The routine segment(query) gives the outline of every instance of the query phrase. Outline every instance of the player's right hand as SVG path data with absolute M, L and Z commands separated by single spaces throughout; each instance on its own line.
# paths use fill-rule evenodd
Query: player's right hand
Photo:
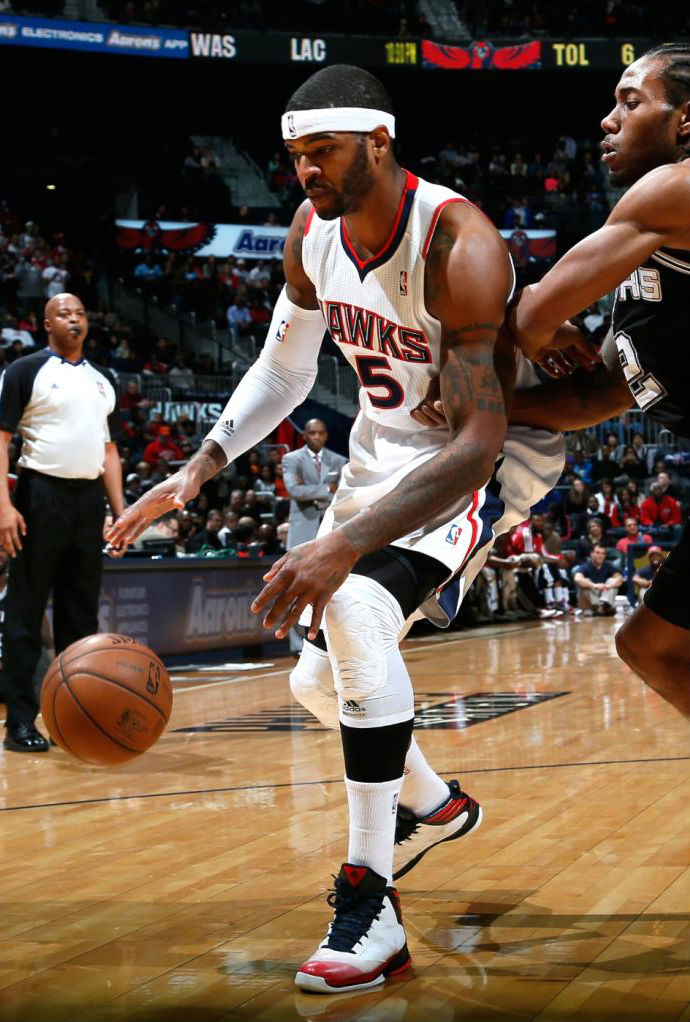
M 155 520 L 171 510 L 184 508 L 187 502 L 197 496 L 200 488 L 197 482 L 182 469 L 166 480 L 151 489 L 126 510 L 108 530 L 105 537 L 112 546 L 117 548 L 123 543 L 131 544 Z
M 21 538 L 26 535 L 27 529 L 23 515 L 12 505 L 10 504 L 0 509 L 0 542 L 10 556 L 14 558 L 22 548 Z

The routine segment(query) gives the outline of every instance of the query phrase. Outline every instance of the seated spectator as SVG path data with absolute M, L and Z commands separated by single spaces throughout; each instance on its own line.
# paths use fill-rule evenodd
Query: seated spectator
M 619 510 L 619 504 L 614 491 L 611 479 L 601 479 L 601 490 L 595 495 L 598 513 L 607 520 L 609 524 L 614 525 L 614 516 Z
M 594 434 L 585 429 L 568 432 L 565 436 L 565 445 L 567 453 L 573 453 L 578 450 L 582 450 L 586 457 L 590 458 L 597 453 L 598 447 Z
M 6 324 L 0 332 L 0 337 L 3 347 L 8 348 L 17 342 L 21 343 L 23 351 L 34 347 L 34 340 L 31 334 L 25 329 L 20 329 L 18 321 L 15 317 L 8 317 Z
M 137 549 L 145 549 L 146 542 L 152 540 L 171 540 L 177 545 L 180 538 L 180 525 L 177 511 L 173 510 L 165 514 L 155 521 L 151 523 L 135 541 L 132 545 Z
M 128 506 L 136 502 L 142 494 L 142 481 L 136 472 L 130 472 L 126 478 L 124 494 L 125 502 Z
M 125 389 L 120 398 L 120 408 L 125 411 L 131 411 L 138 408 L 147 408 L 149 403 L 144 396 L 135 380 L 130 380 L 125 384 Z
M 623 576 L 606 558 L 606 547 L 597 543 L 592 549 L 587 561 L 575 569 L 574 578 L 578 594 L 578 605 L 581 609 L 599 616 L 612 616 L 615 612 L 615 599 L 618 591 L 623 582 Z
M 224 512 L 224 523 L 218 534 L 222 546 L 227 549 L 234 549 L 236 544 L 235 537 L 235 530 L 239 521 L 239 517 L 236 511 L 226 509 Z
M 280 556 L 285 553 L 287 549 L 287 545 L 289 529 L 289 524 L 286 522 L 282 522 L 277 527 L 276 532 L 278 543 L 278 548 L 275 553 Z
M 620 463 L 621 472 L 630 478 L 640 480 L 645 479 L 647 475 L 646 465 L 644 460 L 639 457 L 632 445 L 625 447 Z
M 257 531 L 257 523 L 252 517 L 246 516 L 241 516 L 235 529 L 236 549 L 236 553 L 239 558 L 247 558 L 256 554 L 256 549 L 255 542 Z
M 508 230 L 512 230 L 516 228 L 529 229 L 533 226 L 534 218 L 529 202 L 526 198 L 516 198 L 507 209 L 504 221 L 504 228 Z
M 143 453 L 143 460 L 152 466 L 158 464 L 162 458 L 166 462 L 174 460 L 177 461 L 183 460 L 183 453 L 179 446 L 173 441 L 170 435 L 170 427 L 166 425 L 162 425 L 159 429 L 158 436 L 147 445 Z
M 282 463 L 275 464 L 273 469 L 275 494 L 277 498 L 284 499 L 289 499 L 289 495 L 284 483 L 283 476 L 283 468 Z
M 270 465 L 263 465 L 260 470 L 260 477 L 254 481 L 254 490 L 256 494 L 258 502 L 264 504 L 270 504 L 275 496 L 276 490 L 272 471 Z
M 597 517 L 593 517 L 586 523 L 586 527 L 584 535 L 579 537 L 575 549 L 575 559 L 577 563 L 584 562 L 589 555 L 593 546 L 597 544 L 605 545 L 605 537 L 603 524 L 601 519 Z
M 257 530 L 257 540 L 261 546 L 261 553 L 266 556 L 276 556 L 285 551 L 280 551 L 280 543 L 277 537 L 277 533 L 275 525 L 268 523 L 262 523 Z
M 573 453 L 572 460 L 572 471 L 588 485 L 593 481 L 593 463 L 591 458 L 587 457 L 582 449 L 578 449 Z
M 640 517 L 641 524 L 653 528 L 658 535 L 667 536 L 674 539 L 680 535 L 681 525 L 681 511 L 679 502 L 667 493 L 664 493 L 662 485 L 657 481 L 651 484 L 649 496 L 642 501 Z
M 160 266 L 155 260 L 153 254 L 148 252 L 143 261 L 137 265 L 134 271 L 134 278 L 140 283 L 150 283 L 162 277 L 162 271 Z
M 639 521 L 640 515 L 640 508 L 635 496 L 630 486 L 620 488 L 617 494 L 618 506 L 614 507 L 611 520 L 614 527 L 617 528 L 623 527 L 623 523 L 625 519 L 631 517 Z
M 572 484 L 565 501 L 565 512 L 569 516 L 571 531 L 574 535 L 579 535 L 585 527 L 586 515 L 590 494 L 589 489 L 580 477 L 574 477 Z
M 227 311 L 227 320 L 230 331 L 236 336 L 244 336 L 251 334 L 253 325 L 252 318 L 244 298 L 238 298 L 235 304 L 231 305 Z
M 228 506 L 228 510 L 235 512 L 239 518 L 245 503 L 245 491 L 242 489 L 235 489 L 231 491 Z
M 669 474 L 664 468 L 657 473 L 656 481 L 661 489 L 661 497 L 668 495 L 677 501 L 680 497 L 680 493 L 677 486 L 673 483 Z
M 156 353 L 153 353 L 148 361 L 144 364 L 142 372 L 146 375 L 165 377 L 168 372 L 168 365 L 160 361 Z
M 621 474 L 621 468 L 616 459 L 617 443 L 614 436 L 614 443 L 601 445 L 597 456 L 592 463 L 593 480 L 599 481 L 605 478 L 613 479 Z
M 627 550 L 630 545 L 641 544 L 652 544 L 652 537 L 647 533 L 640 532 L 638 522 L 635 518 L 629 517 L 625 519 L 624 526 L 626 535 L 616 542 L 616 550 L 623 554 L 624 562 L 627 557 Z
M 665 555 L 662 549 L 657 546 L 651 546 L 647 552 L 649 564 L 635 571 L 632 580 L 639 595 L 645 590 L 650 587 L 657 572 L 665 559 Z
M 253 489 L 248 489 L 245 494 L 244 504 L 241 510 L 241 517 L 250 517 L 255 520 L 256 525 L 260 524 L 261 518 L 261 509 L 258 504 L 257 499 L 257 495 Z
M 184 354 L 180 352 L 174 356 L 174 362 L 168 373 L 168 380 L 172 388 L 177 391 L 186 392 L 193 389 L 195 384 L 194 374 L 191 368 L 186 366 Z
M 224 521 L 220 511 L 216 509 L 212 509 L 207 512 L 205 527 L 195 535 L 187 544 L 187 552 L 192 553 L 197 553 L 201 551 L 202 547 L 209 547 L 215 550 L 219 550 L 223 549 L 223 544 L 220 539 L 219 534 Z

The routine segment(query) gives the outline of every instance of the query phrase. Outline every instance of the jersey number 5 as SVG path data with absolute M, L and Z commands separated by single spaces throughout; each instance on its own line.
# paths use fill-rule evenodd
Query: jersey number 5
M 614 338 L 617 348 L 621 366 L 630 390 L 638 406 L 644 410 L 655 404 L 667 395 L 667 391 L 654 375 L 644 371 L 631 338 L 623 332 L 618 332 Z
M 404 402 L 404 391 L 397 379 L 379 370 L 390 370 L 390 364 L 387 358 L 383 356 L 375 356 L 359 355 L 355 358 L 358 376 L 363 387 L 367 389 L 370 402 L 376 409 L 393 409 L 398 407 Z M 380 396 L 372 393 L 373 389 L 386 390 L 385 395 Z

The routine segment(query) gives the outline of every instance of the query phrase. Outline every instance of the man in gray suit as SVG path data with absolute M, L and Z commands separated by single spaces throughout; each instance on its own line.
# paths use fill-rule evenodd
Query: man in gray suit
M 321 420 L 312 419 L 305 424 L 303 435 L 305 446 L 284 456 L 282 463 L 284 484 L 291 498 L 287 549 L 292 548 L 315 538 L 321 521 L 337 487 L 339 474 L 347 459 L 325 448 L 328 437 L 326 426 Z M 290 650 L 298 654 L 302 645 L 301 637 L 294 628 L 290 630 Z

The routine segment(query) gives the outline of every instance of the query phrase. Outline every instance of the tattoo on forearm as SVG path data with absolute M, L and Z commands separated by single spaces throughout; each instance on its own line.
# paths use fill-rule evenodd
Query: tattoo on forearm
M 201 479 L 202 483 L 209 480 L 225 467 L 227 463 L 227 458 L 222 448 L 214 440 L 205 440 L 199 451 L 190 459 L 189 467 L 198 473 Z

